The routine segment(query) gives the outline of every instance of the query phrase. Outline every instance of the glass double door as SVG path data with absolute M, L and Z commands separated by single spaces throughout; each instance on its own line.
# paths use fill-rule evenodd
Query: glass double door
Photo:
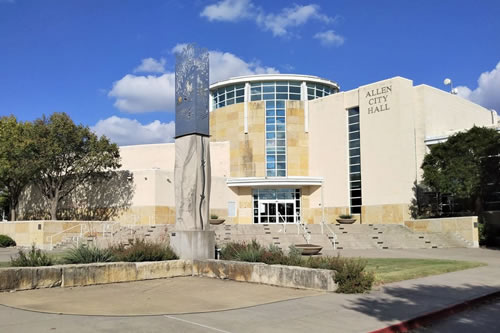
M 300 216 L 296 215 L 295 212 L 299 213 L 295 208 L 296 203 L 295 200 L 259 200 L 259 209 L 258 207 L 259 215 L 258 223 L 296 223 L 300 221 Z

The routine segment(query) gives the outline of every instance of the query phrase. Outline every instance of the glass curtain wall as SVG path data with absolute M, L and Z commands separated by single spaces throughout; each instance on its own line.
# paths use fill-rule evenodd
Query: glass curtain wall
M 349 169 L 350 191 L 350 209 L 352 214 L 360 214 L 361 212 L 362 199 L 361 190 L 361 170 L 360 147 L 360 126 L 359 107 L 356 108 L 348 109 L 348 124 L 349 146 Z

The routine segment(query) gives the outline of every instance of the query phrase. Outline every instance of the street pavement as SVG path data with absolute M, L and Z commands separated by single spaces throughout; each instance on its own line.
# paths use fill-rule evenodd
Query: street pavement
M 179 314 L 166 311 L 163 315 L 149 316 L 100 316 L 51 314 L 22 310 L 0 305 L 0 332 L 119 332 L 321 332 L 369 332 L 381 328 L 500 290 L 500 251 L 477 249 L 430 249 L 426 250 L 344 250 L 340 253 L 345 256 L 379 257 L 438 258 L 481 261 L 489 265 L 472 269 L 389 284 L 375 290 L 368 294 L 347 295 L 343 294 L 327 293 L 240 308 L 233 308 L 229 310 Z M 234 298 L 233 303 L 243 302 L 245 297 L 224 287 L 214 287 L 209 298 L 214 300 L 219 297 Z M 164 301 L 171 308 L 172 304 L 186 302 L 180 289 L 178 293 L 172 292 Z M 136 307 L 147 307 L 150 301 L 137 292 L 129 304 L 134 303 Z M 98 292 L 92 297 L 111 304 L 124 303 L 118 298 L 110 296 L 100 297 Z M 84 297 L 75 297 L 73 301 L 83 308 L 96 306 L 86 302 Z M 194 277 L 192 282 L 194 290 L 200 280 Z M 56 293 L 53 293 L 51 303 L 57 302 Z M 494 319 L 486 324 L 491 326 L 497 323 Z M 239 283 L 243 289 L 250 287 L 244 283 Z M 193 310 L 199 300 L 193 299 Z M 0 304 L 4 304 L 3 297 L 0 293 Z M 121 284 L 122 289 L 129 284 Z

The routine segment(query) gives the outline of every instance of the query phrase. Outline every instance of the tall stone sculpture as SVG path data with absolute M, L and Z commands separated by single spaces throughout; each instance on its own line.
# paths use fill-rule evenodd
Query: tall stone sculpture
M 182 259 L 199 259 L 214 258 L 215 239 L 214 232 L 209 230 L 209 210 L 211 174 L 210 169 L 209 130 L 209 67 L 208 52 L 191 44 L 186 47 L 176 58 L 175 91 L 176 118 L 175 163 L 174 175 L 175 183 L 176 224 L 176 231 L 171 234 L 171 244 Z

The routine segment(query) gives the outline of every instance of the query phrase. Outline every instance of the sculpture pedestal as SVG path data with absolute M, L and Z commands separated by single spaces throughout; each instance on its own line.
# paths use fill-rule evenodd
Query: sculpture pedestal
M 186 259 L 190 260 L 197 259 L 215 259 L 215 231 L 203 230 L 193 230 L 191 231 L 175 231 L 170 234 L 170 244 L 175 252 L 179 257 L 181 259 Z

